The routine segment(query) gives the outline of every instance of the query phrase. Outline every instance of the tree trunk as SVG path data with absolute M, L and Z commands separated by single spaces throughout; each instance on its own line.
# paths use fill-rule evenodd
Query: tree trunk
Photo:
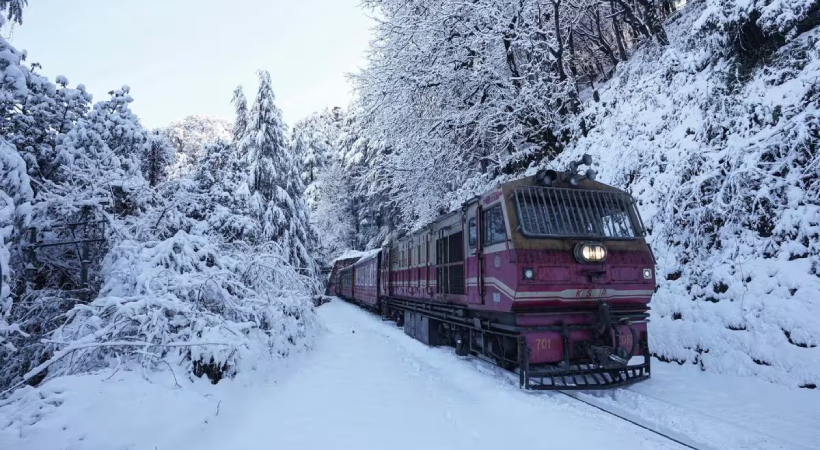
M 613 27 L 617 45 L 619 56 L 621 61 L 625 61 L 627 57 L 618 15 L 615 14 L 615 6 L 614 1 L 610 1 L 610 9 L 612 16 Z
M 567 76 L 564 69 L 563 55 L 564 47 L 559 17 L 561 0 L 551 0 L 553 7 L 553 12 L 556 36 L 557 44 L 558 48 L 557 51 L 553 51 L 553 54 L 556 58 L 556 62 L 559 78 L 562 81 L 566 80 Z

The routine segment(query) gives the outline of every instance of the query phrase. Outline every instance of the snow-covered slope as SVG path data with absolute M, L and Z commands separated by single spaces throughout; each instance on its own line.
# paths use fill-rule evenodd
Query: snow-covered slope
M 659 287 L 652 303 L 651 348 L 661 358 L 699 366 L 705 371 L 758 376 L 769 381 L 810 388 L 820 384 L 820 249 L 820 53 L 820 28 L 788 35 L 784 46 L 752 62 L 704 41 L 719 35 L 704 28 L 716 11 L 709 2 L 690 4 L 668 22 L 669 46 L 644 45 L 617 72 L 600 93 L 600 101 L 589 100 L 579 120 L 578 133 L 569 149 L 550 165 L 560 168 L 586 152 L 594 156 L 600 180 L 628 189 L 637 197 L 658 263 Z

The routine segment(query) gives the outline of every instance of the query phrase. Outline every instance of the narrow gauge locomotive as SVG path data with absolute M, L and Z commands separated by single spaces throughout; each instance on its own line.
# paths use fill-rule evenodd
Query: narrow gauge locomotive
M 518 370 L 521 386 L 528 389 L 591 389 L 621 386 L 650 377 L 650 363 L 647 339 L 648 304 L 655 288 L 654 258 L 644 238 L 645 228 L 630 194 L 595 181 L 595 171 L 579 174 L 578 166 L 592 163 L 588 155 L 565 172 L 541 171 L 537 175 L 504 184 L 465 203 L 460 210 L 440 216 L 434 223 L 382 249 L 367 254 L 354 263 L 335 269 L 330 281 L 331 293 L 374 310 L 403 326 L 407 334 L 429 345 L 451 345 L 459 355 L 477 354 L 511 370 Z

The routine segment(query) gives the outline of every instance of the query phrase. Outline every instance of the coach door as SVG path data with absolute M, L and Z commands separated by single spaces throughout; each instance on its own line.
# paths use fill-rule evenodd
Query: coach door
M 387 265 L 388 271 L 386 279 L 388 280 L 388 284 L 387 295 L 392 297 L 396 295 L 395 290 L 398 280 L 398 246 L 394 244 L 389 246 L 388 251 Z
M 483 304 L 484 302 L 482 251 L 481 250 L 481 222 L 481 208 L 477 202 L 467 208 L 465 231 L 467 230 L 465 238 L 466 259 L 465 264 L 467 284 L 467 294 L 468 302 L 478 304 Z

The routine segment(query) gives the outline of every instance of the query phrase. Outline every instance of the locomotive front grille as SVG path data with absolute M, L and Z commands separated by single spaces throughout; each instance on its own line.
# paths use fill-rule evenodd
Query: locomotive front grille
M 633 200 L 628 194 L 618 192 L 531 186 L 523 186 L 515 189 L 513 194 L 520 231 L 524 236 L 537 238 L 552 237 L 563 237 L 629 239 L 644 235 L 644 228 Z

